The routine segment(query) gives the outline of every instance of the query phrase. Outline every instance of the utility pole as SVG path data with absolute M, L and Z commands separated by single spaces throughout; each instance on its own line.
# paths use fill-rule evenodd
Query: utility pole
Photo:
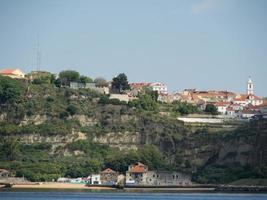
M 36 71 L 40 71 L 41 63 L 41 53 L 39 39 L 39 34 L 37 34 L 37 39 L 36 43 L 37 41 L 36 46 Z

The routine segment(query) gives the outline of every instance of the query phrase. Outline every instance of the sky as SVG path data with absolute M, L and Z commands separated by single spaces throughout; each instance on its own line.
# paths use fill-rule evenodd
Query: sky
M 38 41 L 41 54 L 41 59 L 40 69 L 57 73 L 63 70 L 71 69 L 93 78 L 100 76 L 110 80 L 119 73 L 126 73 L 130 82 L 154 82 L 158 81 L 167 84 L 169 93 L 187 88 L 195 88 L 199 90 L 206 90 L 210 89 L 227 90 L 239 93 L 245 93 L 247 80 L 250 75 L 254 83 L 256 95 L 267 97 L 267 0 L 261 0 L 0 0 L 0 68 L 19 68 L 25 72 L 36 70 L 36 54 Z

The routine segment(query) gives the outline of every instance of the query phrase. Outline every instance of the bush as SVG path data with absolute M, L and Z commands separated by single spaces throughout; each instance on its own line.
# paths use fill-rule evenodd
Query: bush
M 181 115 L 185 115 L 194 113 L 198 112 L 198 108 L 194 105 L 189 103 L 176 101 L 174 102 L 173 103 L 173 107 L 174 105 L 173 111 L 176 112 L 180 113 Z
M 50 96 L 49 96 L 46 98 L 47 102 L 54 102 L 54 98 Z
M 40 84 L 43 84 L 44 82 L 40 79 L 35 79 L 31 82 L 34 84 L 38 84 L 36 85 Z
M 138 99 L 131 101 L 128 103 L 129 107 L 134 107 L 142 110 L 151 111 L 156 111 L 158 110 L 158 106 L 155 99 L 150 95 L 148 94 L 143 95 L 139 96 L 139 99 Z
M 217 107 L 215 105 L 211 104 L 207 104 L 205 109 L 205 113 L 206 112 L 213 115 L 217 115 L 218 113 Z
M 98 102 L 100 104 L 105 104 L 120 105 L 127 105 L 127 102 L 123 101 L 121 101 L 118 99 L 109 99 L 109 97 L 105 95 L 101 96 Z
M 78 113 L 78 108 L 74 105 L 69 105 L 66 109 L 67 112 L 72 116 Z
M 22 99 L 22 95 L 23 91 L 22 83 L 17 80 L 7 77 L 1 76 L 0 74 L 0 104 L 11 103 L 17 103 Z
M 66 119 L 69 115 L 70 114 L 66 111 L 62 111 L 62 113 L 61 111 L 59 115 L 60 119 Z

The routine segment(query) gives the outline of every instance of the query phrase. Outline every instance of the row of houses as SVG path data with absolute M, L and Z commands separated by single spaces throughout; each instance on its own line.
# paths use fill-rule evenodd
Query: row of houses
M 265 115 L 263 111 L 267 105 L 267 100 L 257 96 L 254 93 L 254 86 L 250 77 L 247 83 L 246 94 L 237 94 L 232 92 L 226 91 L 208 90 L 210 91 L 199 91 L 195 89 L 186 89 L 180 92 L 176 92 L 172 94 L 164 94 L 160 93 L 158 100 L 165 103 L 171 103 L 177 101 L 191 103 L 197 106 L 201 109 L 204 110 L 207 104 L 212 104 L 217 107 L 219 114 L 226 117 L 237 118 L 251 118 L 258 115 Z
M 139 162 L 128 166 L 128 171 L 126 171 L 125 175 L 108 168 L 104 170 L 98 174 L 93 174 L 85 178 L 67 179 L 69 178 L 59 178 L 57 182 L 85 183 L 95 185 L 113 185 L 122 184 L 126 186 L 180 186 L 191 185 L 191 177 L 188 175 L 176 172 L 165 171 L 153 170 L 149 171 L 147 166 Z

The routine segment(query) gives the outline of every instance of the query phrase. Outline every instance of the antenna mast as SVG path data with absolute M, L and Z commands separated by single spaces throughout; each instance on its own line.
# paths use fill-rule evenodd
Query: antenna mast
M 39 34 L 37 34 L 37 38 L 36 53 L 36 71 L 40 71 L 41 63 L 41 53 L 39 41 Z

